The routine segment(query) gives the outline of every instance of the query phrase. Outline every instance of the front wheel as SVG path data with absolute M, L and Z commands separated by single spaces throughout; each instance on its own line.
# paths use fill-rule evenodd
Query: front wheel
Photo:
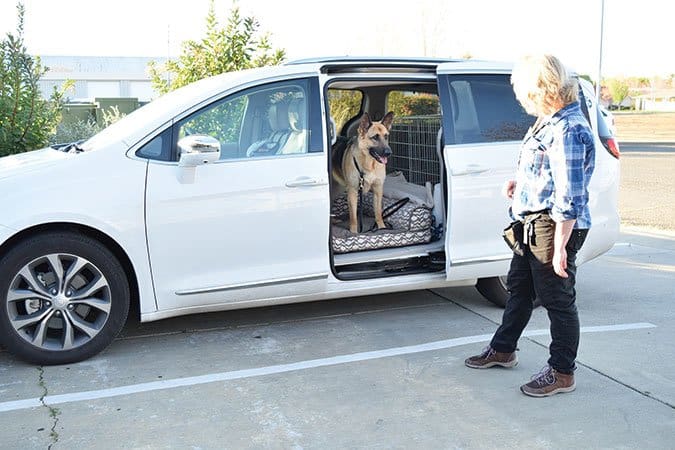
M 128 314 L 130 298 L 129 287 L 125 273 L 116 257 L 101 243 L 87 236 L 71 232 L 52 232 L 34 236 L 18 244 L 0 259 L 0 340 L 14 356 L 32 363 L 49 365 L 71 363 L 86 359 L 100 352 L 108 346 L 124 325 Z

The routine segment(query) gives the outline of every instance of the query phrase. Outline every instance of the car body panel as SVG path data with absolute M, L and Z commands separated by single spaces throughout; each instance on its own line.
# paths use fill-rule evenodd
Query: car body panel
M 3 194 L 0 198 L 0 211 L 12 211 L 2 215 L 3 225 L 18 232 L 37 226 L 53 224 L 73 224 L 87 227 L 104 234 L 116 242 L 127 253 L 139 282 L 142 311 L 156 310 L 149 271 L 148 257 L 144 234 L 144 202 L 143 195 L 147 162 L 124 158 L 125 145 L 120 142 L 100 151 L 72 153 L 51 149 L 45 149 L 27 153 L 24 158 L 50 162 L 41 164 L 25 165 L 11 177 L 2 180 Z
M 151 163 L 148 170 L 147 213 L 148 243 L 158 300 L 160 309 L 172 309 L 204 304 L 245 301 L 274 294 L 284 296 L 316 293 L 324 290 L 329 270 L 328 246 L 329 198 L 325 153 L 316 153 L 272 158 L 227 161 L 196 167 L 194 183 L 185 184 L 180 182 L 180 172 L 188 169 L 171 165 Z M 288 187 L 286 183 L 309 178 L 319 181 L 311 186 Z

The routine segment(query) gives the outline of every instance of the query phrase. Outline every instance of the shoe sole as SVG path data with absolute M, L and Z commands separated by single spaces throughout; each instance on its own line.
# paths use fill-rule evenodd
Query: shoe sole
M 559 388 L 547 393 L 543 393 L 529 392 L 524 389 L 524 386 L 521 386 L 520 389 L 523 394 L 533 397 L 539 398 L 552 396 L 559 393 L 568 393 L 574 391 L 576 388 L 576 384 L 572 384 L 574 385 L 564 388 Z
M 518 360 L 516 359 L 505 363 L 494 361 L 487 364 L 481 365 L 473 365 L 465 361 L 465 365 L 470 368 L 477 369 L 486 369 L 497 366 L 507 368 L 512 368 L 518 365 Z

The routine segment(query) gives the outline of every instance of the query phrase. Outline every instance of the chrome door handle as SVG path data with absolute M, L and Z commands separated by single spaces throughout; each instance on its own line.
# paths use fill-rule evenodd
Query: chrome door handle
M 456 170 L 453 169 L 451 173 L 453 177 L 454 176 L 462 176 L 467 175 L 478 174 L 486 172 L 490 170 L 489 168 L 475 164 L 471 164 L 463 168 Z
M 284 184 L 288 187 L 309 187 L 327 185 L 328 183 L 326 179 L 321 179 L 305 177 L 300 177 L 294 180 L 288 181 Z

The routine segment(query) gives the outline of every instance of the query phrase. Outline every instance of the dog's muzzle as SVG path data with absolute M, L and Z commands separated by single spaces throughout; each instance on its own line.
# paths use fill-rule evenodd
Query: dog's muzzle
M 392 155 L 392 150 L 388 147 L 372 147 L 369 149 L 369 153 L 375 160 L 384 165 L 387 165 L 388 157 Z

